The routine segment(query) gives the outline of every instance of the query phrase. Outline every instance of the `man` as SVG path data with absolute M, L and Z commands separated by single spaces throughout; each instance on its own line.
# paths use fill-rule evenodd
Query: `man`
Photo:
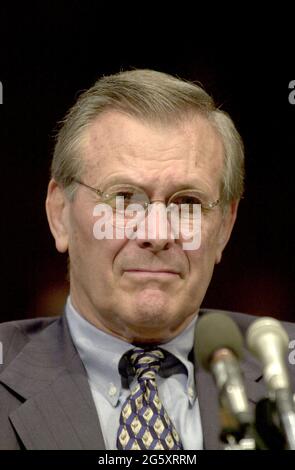
M 151 70 L 136 70 L 102 78 L 81 96 L 65 118 L 57 139 L 46 203 L 48 220 L 58 252 L 69 252 L 70 293 L 63 318 L 35 319 L 1 325 L 0 339 L 4 346 L 2 371 L 0 375 L 0 449 L 207 449 L 220 447 L 216 391 L 210 376 L 193 363 L 192 354 L 195 324 L 200 313 L 200 306 L 210 281 L 215 264 L 219 263 L 235 222 L 239 200 L 243 192 L 243 148 L 241 140 L 229 116 L 215 108 L 213 101 L 199 86 Z M 262 374 L 250 358 L 244 365 L 250 399 L 256 400 L 264 394 L 261 382 L 255 381 Z M 171 213 L 162 210 L 167 207 L 179 209 L 182 203 L 190 212 L 179 213 L 183 226 L 177 231 Z M 184 244 L 198 230 L 201 242 L 185 250 Z M 251 319 L 247 316 L 233 315 L 244 331 Z M 132 226 L 132 203 L 136 204 L 138 219 Z M 101 207 L 105 208 L 104 218 L 99 217 Z M 108 226 L 108 237 L 102 235 Z M 162 230 L 163 218 L 167 231 Z M 131 220 L 131 230 L 125 230 Z M 200 212 L 192 210 L 196 204 Z

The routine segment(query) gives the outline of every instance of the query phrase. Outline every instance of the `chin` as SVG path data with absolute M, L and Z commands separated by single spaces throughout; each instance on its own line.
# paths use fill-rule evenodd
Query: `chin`
M 170 317 L 171 321 L 171 315 L 168 311 L 167 308 L 163 308 L 156 305 L 141 305 L 132 312 L 130 311 L 128 312 L 128 316 L 130 320 L 130 324 L 138 325 L 139 327 L 146 328 L 155 329 L 155 330 L 159 327 L 164 327 Z
M 172 314 L 165 308 L 159 308 L 159 306 L 153 305 L 141 305 L 139 309 L 130 317 L 130 313 L 129 316 L 130 325 L 129 330 L 132 337 L 132 342 L 145 343 L 149 343 L 164 342 L 166 338 L 170 336 L 174 325 L 172 322 Z
M 130 338 L 130 342 L 137 344 L 163 343 L 169 340 L 171 336 L 170 325 L 168 325 L 166 319 L 166 324 L 163 323 L 154 319 L 150 321 L 147 320 L 145 323 L 141 322 L 137 324 L 133 324 L 128 333 L 128 335 Z
M 175 329 L 181 321 L 179 318 L 179 309 L 175 304 L 171 302 L 171 296 L 164 292 L 158 289 L 146 289 L 134 295 L 125 302 L 124 314 L 121 309 L 121 318 L 125 317 L 125 324 L 131 342 L 136 342 L 140 343 L 149 342 L 164 342 L 165 338 L 170 337 Z
M 145 324 L 150 323 L 150 321 L 164 323 L 170 315 L 169 314 L 169 299 L 167 295 L 160 291 L 146 291 L 137 296 L 136 296 L 132 311 L 133 309 L 134 314 L 141 323 L 141 321 Z

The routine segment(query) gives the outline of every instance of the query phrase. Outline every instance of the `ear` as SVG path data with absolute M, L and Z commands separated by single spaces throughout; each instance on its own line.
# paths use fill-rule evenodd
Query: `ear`
M 222 218 L 221 226 L 219 230 L 218 238 L 218 242 L 217 246 L 215 263 L 218 264 L 221 260 L 223 251 L 230 237 L 237 215 L 238 206 L 239 204 L 239 200 L 233 202 L 226 208 Z
M 51 179 L 49 183 L 46 201 L 46 208 L 47 216 L 51 232 L 55 240 L 56 247 L 58 251 L 62 253 L 67 251 L 68 247 L 68 219 L 67 215 L 68 201 L 64 192 L 59 186 L 55 180 Z

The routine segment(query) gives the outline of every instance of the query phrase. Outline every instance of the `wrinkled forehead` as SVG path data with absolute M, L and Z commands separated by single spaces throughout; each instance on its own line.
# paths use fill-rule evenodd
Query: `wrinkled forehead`
M 167 123 L 145 121 L 115 111 L 102 113 L 86 130 L 82 140 L 82 155 L 85 171 L 83 176 L 91 178 L 92 183 L 98 184 L 104 179 L 116 179 L 129 173 L 138 179 L 144 177 L 145 181 L 149 178 L 153 181 L 168 178 L 172 181 L 183 179 L 192 180 L 197 177 L 203 178 L 209 184 L 209 180 L 220 181 L 223 167 L 224 155 L 222 140 L 215 128 L 205 117 L 195 114 Z

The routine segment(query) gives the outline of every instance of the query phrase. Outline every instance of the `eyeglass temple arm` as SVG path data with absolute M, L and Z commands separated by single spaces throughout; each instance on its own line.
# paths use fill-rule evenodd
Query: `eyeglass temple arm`
M 73 183 L 74 182 L 83 186 L 91 190 L 97 194 L 100 195 L 102 194 L 100 190 L 92 187 L 88 185 L 77 179 L 73 179 Z

